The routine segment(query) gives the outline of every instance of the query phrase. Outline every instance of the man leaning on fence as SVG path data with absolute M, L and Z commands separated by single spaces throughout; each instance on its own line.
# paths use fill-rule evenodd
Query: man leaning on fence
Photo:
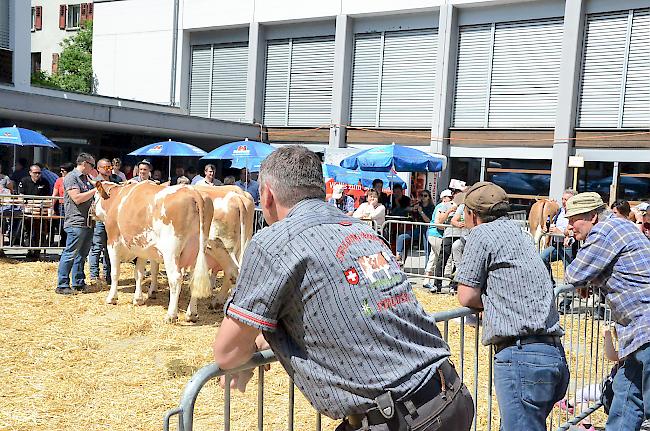
M 76 167 L 64 177 L 64 193 L 64 229 L 67 235 L 66 244 L 59 261 L 57 286 L 56 293 L 63 294 L 72 294 L 86 291 L 84 266 L 92 241 L 92 229 L 89 225 L 89 210 L 96 190 L 89 181 L 88 173 L 93 171 L 95 167 L 94 157 L 86 153 L 80 153 L 76 160 Z
M 521 430 L 546 431 L 546 418 L 556 402 L 563 398 L 568 385 L 569 373 L 560 337 L 563 333 L 555 305 L 552 284 L 547 271 L 531 239 L 514 220 L 508 219 L 507 214 L 510 208 L 505 191 L 491 182 L 478 182 L 467 191 L 465 198 L 465 225 L 471 229 L 467 237 L 463 258 L 455 278 L 458 283 L 458 298 L 461 305 L 484 310 L 482 343 L 494 347 L 494 381 L 503 431 L 517 431 Z
M 650 242 L 630 221 L 617 217 L 610 211 L 597 193 L 589 192 L 576 195 L 567 202 L 567 216 L 576 239 L 584 242 L 575 259 L 567 268 L 565 276 L 568 283 L 581 287 L 589 283 L 602 288 L 614 322 L 618 339 L 618 350 L 622 363 L 616 374 L 613 384 L 614 395 L 606 427 L 607 431 L 639 430 L 644 419 L 650 419 Z M 585 296 L 588 291 L 581 289 Z
M 236 288 L 224 307 L 225 316 L 214 343 L 215 360 L 222 369 L 231 369 L 245 363 L 265 339 L 298 387 L 318 411 L 332 418 L 344 419 L 337 430 L 361 430 L 468 430 L 472 422 L 473 408 L 471 397 L 448 359 L 450 353 L 434 322 L 417 302 L 406 276 L 400 269 L 386 244 L 364 223 L 346 215 L 324 201 L 325 189 L 319 157 L 300 145 L 277 149 L 261 165 L 261 206 L 266 220 L 270 226 L 257 233 L 246 250 Z M 248 376 L 234 375 L 232 386 L 242 387 L 242 380 Z

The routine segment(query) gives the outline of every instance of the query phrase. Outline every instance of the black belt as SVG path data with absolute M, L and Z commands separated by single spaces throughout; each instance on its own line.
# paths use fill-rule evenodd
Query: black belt
M 536 343 L 552 345 L 557 346 L 561 346 L 561 339 L 559 336 L 551 335 L 530 335 L 532 336 L 517 337 L 509 338 L 503 341 L 494 344 L 494 353 L 496 354 L 508 347 L 519 345 L 535 344 Z
M 444 387 L 445 391 L 453 392 L 460 383 L 459 378 L 454 368 L 447 359 L 445 360 L 436 371 L 435 375 L 417 391 L 403 400 L 395 402 L 395 407 L 406 414 L 409 414 L 411 410 L 419 408 L 440 394 Z M 367 418 L 367 425 L 377 425 L 386 423 L 390 421 L 380 412 L 378 407 L 374 407 L 362 414 L 353 414 L 346 417 L 348 423 L 355 429 L 361 427 L 364 418 Z

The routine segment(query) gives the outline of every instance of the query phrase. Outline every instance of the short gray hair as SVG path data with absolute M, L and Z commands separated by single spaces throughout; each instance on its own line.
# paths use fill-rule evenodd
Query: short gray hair
M 603 205 L 603 206 L 594 210 L 590 211 L 587 213 L 585 213 L 585 219 L 591 219 L 595 214 L 598 218 L 598 222 L 602 222 L 606 220 L 607 218 L 613 214 L 613 212 L 606 206 L 608 205 Z
M 306 199 L 319 199 L 324 201 L 326 193 L 320 158 L 314 153 L 303 146 L 297 145 L 291 145 L 277 149 L 262 162 L 259 175 L 261 187 L 265 187 L 265 182 L 273 189 L 274 195 L 279 204 L 286 207 L 292 207 L 299 202 Z
M 564 190 L 563 194 L 571 194 L 569 195 L 574 196 L 578 194 L 578 191 L 574 189 L 570 188 Z

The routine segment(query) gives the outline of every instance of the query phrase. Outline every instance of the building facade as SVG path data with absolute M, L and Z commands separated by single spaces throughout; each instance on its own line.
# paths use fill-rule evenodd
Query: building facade
M 94 6 L 93 2 L 81 3 L 63 3 L 59 0 L 31 0 L 31 6 L 31 74 L 42 71 L 51 74 L 57 73 L 62 40 L 74 35 L 88 21 L 92 21 L 93 17 Z
M 334 151 L 392 142 L 420 147 L 449 157 L 446 175 L 473 182 L 484 178 L 502 184 L 514 200 L 525 202 L 542 195 L 558 198 L 566 187 L 600 192 L 606 199 L 625 198 L 635 201 L 650 199 L 650 0 L 553 0 L 347 1 L 243 0 L 235 4 L 200 0 L 95 0 L 94 66 L 100 94 L 175 105 L 193 115 L 258 124 L 272 143 L 304 143 Z M 583 167 L 569 167 L 569 157 L 576 154 Z

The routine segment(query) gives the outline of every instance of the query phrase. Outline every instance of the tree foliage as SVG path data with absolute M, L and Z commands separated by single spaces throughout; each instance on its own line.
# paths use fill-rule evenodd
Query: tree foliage
M 42 72 L 32 75 L 32 83 L 38 85 L 70 91 L 85 93 L 92 93 L 95 87 L 95 77 L 92 70 L 92 21 L 86 21 L 83 26 L 76 34 L 63 40 L 61 44 L 62 51 L 59 57 L 58 68 L 57 72 L 51 75 Z

